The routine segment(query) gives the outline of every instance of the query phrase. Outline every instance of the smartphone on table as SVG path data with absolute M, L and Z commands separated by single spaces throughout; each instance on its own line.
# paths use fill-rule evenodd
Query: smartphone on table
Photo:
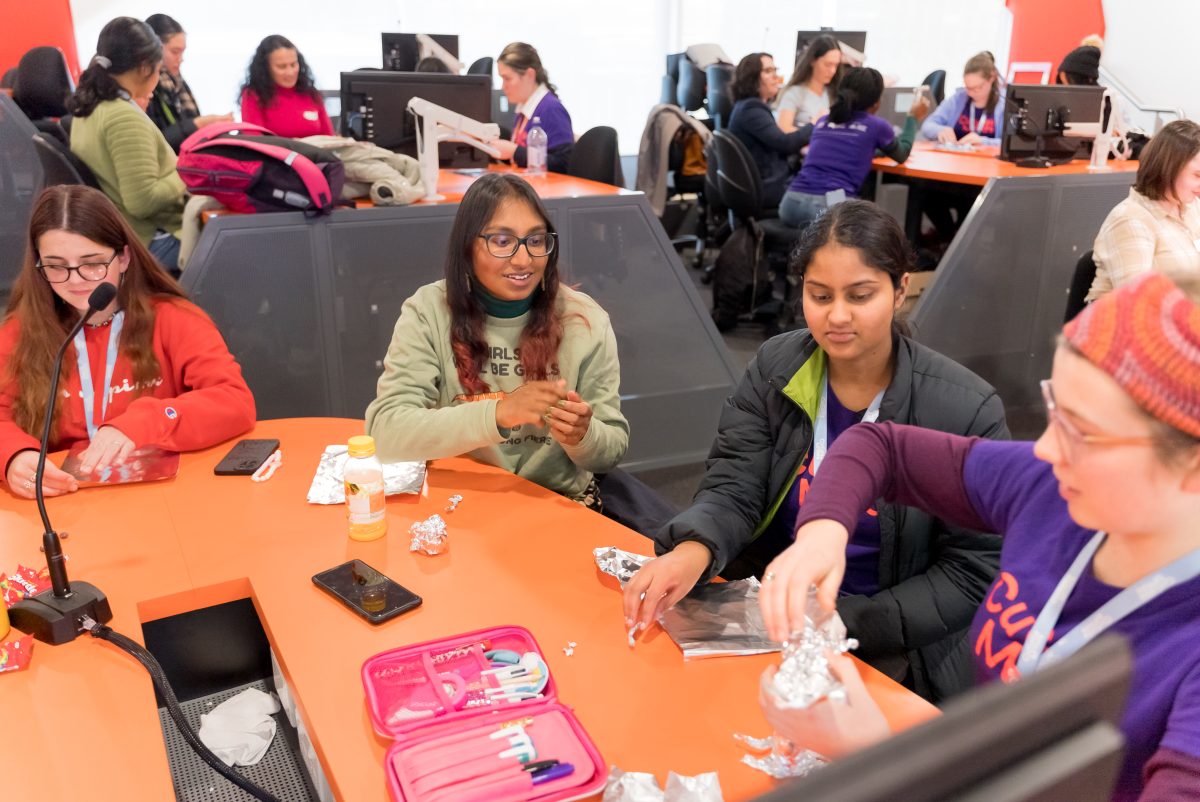
M 312 576 L 313 583 L 333 596 L 355 612 L 373 624 L 381 623 L 421 605 L 423 599 L 360 560 L 356 559 Z
M 214 474 L 219 475 L 252 475 L 279 447 L 280 443 L 279 439 L 243 439 L 238 442 L 214 468 Z

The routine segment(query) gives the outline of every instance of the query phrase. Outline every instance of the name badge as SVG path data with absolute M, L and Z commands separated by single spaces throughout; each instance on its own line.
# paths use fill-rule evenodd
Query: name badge
M 302 115 L 305 120 L 314 122 L 318 120 L 319 118 L 318 112 L 314 110 L 305 110 Z

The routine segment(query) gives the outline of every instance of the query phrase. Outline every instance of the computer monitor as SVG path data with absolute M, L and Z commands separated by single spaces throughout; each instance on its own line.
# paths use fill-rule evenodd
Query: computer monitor
M 1015 84 L 1007 87 L 1004 122 L 1000 158 L 1028 167 L 1043 167 L 1066 162 L 1085 155 L 1086 137 L 1066 135 L 1068 124 L 1079 125 L 1100 124 L 1104 117 L 1104 86 Z
M 492 80 L 490 76 L 461 76 L 444 74 L 366 70 L 341 74 L 341 133 L 417 158 L 416 120 L 407 110 L 409 99 L 418 97 L 481 122 L 490 122 L 492 99 Z M 469 146 L 457 143 L 442 143 L 439 147 L 439 161 L 443 167 L 486 167 L 489 157 Z
M 414 72 L 421 57 L 421 48 L 415 33 L 382 33 L 383 70 Z M 459 54 L 458 35 L 430 34 L 428 36 L 457 59 Z
M 916 87 L 885 87 L 881 96 L 880 103 L 877 115 L 888 121 L 895 128 L 903 128 L 915 97 Z
M 1132 668 L 1132 656 L 1122 636 L 1108 633 L 1071 657 L 1012 684 L 991 684 L 949 701 L 941 716 L 817 770 L 810 775 L 757 798 L 756 802 L 897 802 L 1053 802 L 1109 799 L 1122 764 L 1125 740 L 1119 728 Z
M 810 42 L 818 36 L 828 35 L 861 53 L 865 53 L 867 31 L 841 31 L 830 28 L 824 28 L 814 31 L 797 31 L 796 58 L 795 63 L 798 64 Z

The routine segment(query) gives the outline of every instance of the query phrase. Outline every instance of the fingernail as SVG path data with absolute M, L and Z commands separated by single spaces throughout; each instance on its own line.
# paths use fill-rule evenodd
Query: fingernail
M 625 623 L 627 627 L 632 627 L 634 623 L 635 622 L 631 619 L 626 617 L 625 622 Z

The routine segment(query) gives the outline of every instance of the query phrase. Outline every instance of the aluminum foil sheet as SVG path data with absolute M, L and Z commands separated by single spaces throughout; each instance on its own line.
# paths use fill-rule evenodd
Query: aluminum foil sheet
M 348 457 L 346 445 L 330 445 L 322 453 L 316 473 L 307 495 L 307 502 L 317 504 L 345 504 L 345 495 L 343 477 L 345 463 Z M 425 462 L 400 462 L 383 465 L 385 495 L 420 494 L 424 484 L 426 468 Z
M 448 549 L 448 533 L 444 519 L 438 514 L 434 514 L 424 521 L 412 523 L 409 530 L 412 537 L 410 551 L 417 551 L 433 556 L 445 553 Z
M 742 763 L 763 772 L 776 779 L 805 776 L 815 769 L 825 765 L 825 760 L 818 754 L 809 750 L 798 749 L 791 741 L 781 736 L 775 735 L 765 738 L 754 738 L 750 736 L 735 734 L 733 738 L 752 751 L 766 754 L 759 756 L 747 754 L 743 756 Z
M 730 582 L 705 584 L 695 589 L 671 609 L 662 614 L 660 623 L 683 653 L 685 659 L 761 654 L 779 651 L 781 647 L 767 636 L 758 602 L 759 582 L 754 578 Z M 614 547 L 594 548 L 594 557 L 600 570 L 617 578 L 623 586 L 651 557 L 629 553 Z
M 665 791 L 659 787 L 656 777 L 651 773 L 625 772 L 613 766 L 601 802 L 724 802 L 716 771 L 689 777 L 682 776 L 673 772 L 669 773 Z

